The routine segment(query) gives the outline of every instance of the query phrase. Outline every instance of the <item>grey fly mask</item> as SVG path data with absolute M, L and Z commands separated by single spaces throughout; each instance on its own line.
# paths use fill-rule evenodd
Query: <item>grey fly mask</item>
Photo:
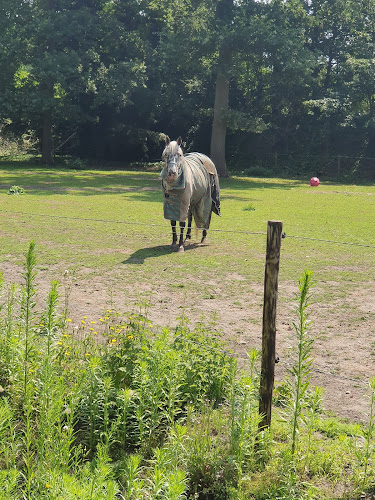
M 165 169 L 166 167 L 167 173 L 166 180 L 170 182 L 175 182 L 179 176 L 181 172 L 181 166 L 183 159 L 183 154 L 182 150 L 180 146 L 182 142 L 181 136 L 175 141 L 171 141 L 167 135 L 166 140 L 166 146 L 162 154 L 163 161 L 164 159 L 166 163 Z

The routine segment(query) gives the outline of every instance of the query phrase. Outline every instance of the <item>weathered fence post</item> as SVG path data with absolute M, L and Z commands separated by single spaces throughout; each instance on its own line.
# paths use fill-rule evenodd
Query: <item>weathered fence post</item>
M 259 400 L 259 412 L 262 416 L 262 420 L 260 421 L 259 428 L 270 427 L 271 421 L 272 398 L 274 381 L 276 342 L 276 311 L 278 287 L 278 280 L 280 253 L 282 234 L 282 221 L 268 221 L 267 234 L 267 248 L 265 269 L 264 290 L 263 318 L 262 337 L 262 359 L 260 385 Z

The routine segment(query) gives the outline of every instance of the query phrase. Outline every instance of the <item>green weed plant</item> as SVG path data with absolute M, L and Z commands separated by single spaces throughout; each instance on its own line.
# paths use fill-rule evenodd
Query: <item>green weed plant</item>
M 11 195 L 20 195 L 25 194 L 25 190 L 22 187 L 14 185 L 8 190 L 8 194 Z

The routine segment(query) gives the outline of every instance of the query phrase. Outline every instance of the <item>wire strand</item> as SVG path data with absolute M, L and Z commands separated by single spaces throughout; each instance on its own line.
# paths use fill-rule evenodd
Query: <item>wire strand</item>
M 375 249 L 375 245 L 363 244 L 358 243 L 348 242 L 333 240 L 329 240 L 302 236 L 292 235 L 285 234 L 284 238 L 290 238 L 307 240 L 314 241 L 329 243 L 335 244 L 339 244 L 353 246 L 369 248 Z
M 347 377 L 343 375 L 339 375 L 316 368 L 311 368 L 312 372 L 324 375 L 343 380 L 354 382 L 361 384 L 364 384 L 369 383 L 364 380 Z M 286 365 L 290 367 L 292 366 L 290 362 L 289 361 L 279 360 L 278 363 Z
M 236 356 L 237 358 L 248 359 L 249 357 L 247 352 L 243 353 L 239 353 L 231 350 L 229 351 L 223 350 L 189 339 L 187 339 L 180 335 L 178 335 L 175 339 L 188 343 L 190 343 L 208 350 L 217 352 L 222 355 L 230 356 L 231 357 Z M 365 380 L 357 379 L 348 377 L 341 375 L 339 375 L 316 368 L 311 369 L 312 372 L 328 376 L 345 381 L 349 381 L 365 385 L 369 382 Z M 278 360 L 276 364 L 283 364 L 292 367 L 290 361 Z
M 0 213 L 6 213 L 12 215 L 19 215 L 45 217 L 63 220 L 71 220 L 87 222 L 93 222 L 108 223 L 129 225 L 149 227 L 159 227 L 165 229 L 169 227 L 165 224 L 147 223 L 127 221 L 122 221 L 110 219 L 97 219 L 84 217 L 62 216 L 47 214 L 34 213 L 30 212 L 30 213 L 19 211 L 0 210 Z M 308 237 L 305 236 L 291 235 L 283 233 L 283 238 L 299 239 L 313 241 L 359 247 L 375 249 L 375 245 L 357 243 Z M 268 232 L 262 231 L 238 230 L 227 230 L 210 228 L 210 232 L 249 235 L 257 235 L 266 236 Z M 209 229 L 197 227 L 196 229 L 200 230 Z
M 6 213 L 12 215 L 19 215 L 32 216 L 45 217 L 57 219 L 70 220 L 76 220 L 86 222 L 96 222 L 107 223 L 120 224 L 141 226 L 152 227 L 161 227 L 165 229 L 169 229 L 169 226 L 165 224 L 147 223 L 127 221 L 122 221 L 110 219 L 98 219 L 81 217 L 67 216 L 61 216 L 49 214 L 31 213 L 16 211 L 15 212 L 0 209 L 0 213 Z M 242 234 L 264 235 L 268 234 L 264 231 L 258 231 L 260 232 L 252 231 L 230 230 L 212 229 L 198 227 L 195 229 L 202 230 L 209 230 L 212 232 Z

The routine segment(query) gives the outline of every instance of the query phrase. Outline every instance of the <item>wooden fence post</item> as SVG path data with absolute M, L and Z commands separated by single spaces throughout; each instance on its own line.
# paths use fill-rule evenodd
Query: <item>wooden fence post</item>
M 280 253 L 282 234 L 282 221 L 268 221 L 267 234 L 267 248 L 265 269 L 264 290 L 263 318 L 262 337 L 262 359 L 260 385 L 259 400 L 259 412 L 262 416 L 259 426 L 259 429 L 270 427 L 271 421 L 272 398 L 274 381 L 276 342 L 276 311 L 278 287 L 278 280 Z

